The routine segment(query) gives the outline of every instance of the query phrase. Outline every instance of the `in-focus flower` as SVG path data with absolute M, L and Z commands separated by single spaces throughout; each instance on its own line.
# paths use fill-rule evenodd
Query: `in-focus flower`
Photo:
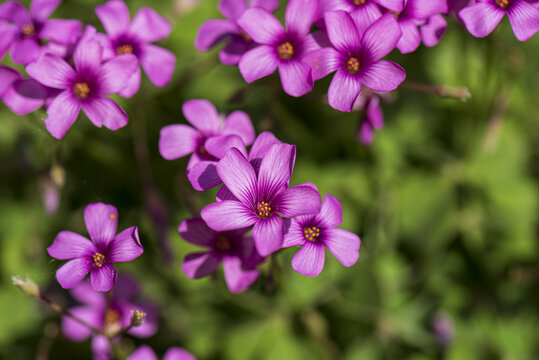
M 47 248 L 49 255 L 57 259 L 70 260 L 59 269 L 56 274 L 57 279 L 61 286 L 68 289 L 77 286 L 90 271 L 91 285 L 95 290 L 105 292 L 110 290 L 116 282 L 117 273 L 112 263 L 119 262 L 128 262 L 140 256 L 143 252 L 143 248 L 140 242 L 137 226 L 130 227 L 116 235 L 118 216 L 117 210 L 114 206 L 101 203 L 92 203 L 85 208 L 84 217 L 91 241 L 80 235 L 70 231 L 63 231 L 58 234 L 51 246 Z
M 329 39 L 333 46 L 316 50 L 307 55 L 305 59 L 313 68 L 313 74 L 316 80 L 322 78 L 333 72 L 337 71 L 328 90 L 328 103 L 335 109 L 347 112 L 351 111 L 363 84 L 375 91 L 387 92 L 396 89 L 404 79 L 406 75 L 404 69 L 395 62 L 379 60 L 394 49 L 402 33 L 393 15 L 385 14 L 361 34 L 350 15 L 343 11 L 326 12 L 325 18 Z
M 244 53 L 257 45 L 250 36 L 241 29 L 237 22 L 243 13 L 250 7 L 260 7 L 265 9 L 269 12 L 275 11 L 279 5 L 278 0 L 253 0 L 248 3 L 248 0 L 221 0 L 219 3 L 219 10 L 227 19 L 211 19 L 202 24 L 198 31 L 195 41 L 195 46 L 198 51 L 207 51 L 222 42 L 227 42 L 219 53 L 219 58 L 221 62 L 227 65 L 237 65 L 241 57 Z
M 284 240 L 283 247 L 302 246 L 300 250 L 295 254 L 292 260 L 292 268 L 297 272 L 306 276 L 318 276 L 323 269 L 325 258 L 325 247 L 345 266 L 349 267 L 355 264 L 359 257 L 360 240 L 358 236 L 346 230 L 337 228 L 342 222 L 342 207 L 339 201 L 327 193 L 319 213 L 315 215 L 301 216 L 291 220 L 290 225 L 285 235 Z
M 102 64 L 102 48 L 99 43 L 90 36 L 83 38 L 79 43 L 73 56 L 75 68 L 71 67 L 63 58 L 50 54 L 45 54 L 36 62 L 29 65 L 26 70 L 30 76 L 42 84 L 49 87 L 62 90 L 59 95 L 54 98 L 47 109 L 48 116 L 45 120 L 46 129 L 57 139 L 63 138 L 78 116 L 81 108 L 93 124 L 98 127 L 104 126 L 112 130 L 116 130 L 126 125 L 128 121 L 127 114 L 118 104 L 105 96 L 117 93 L 124 88 L 137 67 L 137 58 L 131 54 L 124 54 Z
M 124 2 L 120 0 L 112 0 L 97 7 L 95 11 L 109 36 L 99 36 L 103 49 L 104 61 L 123 54 L 131 54 L 135 55 L 151 82 L 158 87 L 164 87 L 169 83 L 175 68 L 176 58 L 174 54 L 168 50 L 157 46 L 150 43 L 164 39 L 170 34 L 171 26 L 167 20 L 150 8 L 142 7 L 135 15 L 131 23 L 129 10 Z M 118 93 L 122 96 L 131 98 L 139 89 L 141 77 L 140 68 L 137 66 L 127 86 Z
M 217 232 L 209 228 L 202 218 L 184 219 L 178 229 L 183 239 L 192 244 L 208 248 L 208 251 L 188 254 L 185 258 L 181 268 L 187 276 L 192 279 L 204 277 L 214 272 L 222 261 L 223 264 L 224 277 L 229 290 L 234 293 L 244 292 L 259 276 L 259 272 L 255 266 L 264 260 L 257 252 L 252 238 L 245 235 L 249 229 L 244 229 L 221 232 Z
M 524 0 L 479 0 L 475 3 L 471 4 L 459 11 L 458 15 L 461 18 L 467 29 L 473 36 L 480 38 L 484 37 L 493 32 L 506 13 L 516 38 L 520 41 L 525 41 L 531 38 L 539 29 L 539 9 L 528 2 Z
M 224 120 L 217 112 L 216 108 L 208 100 L 189 100 L 182 105 L 182 112 L 187 120 L 194 128 L 187 125 L 180 124 L 168 125 L 161 129 L 159 143 L 159 150 L 164 159 L 170 160 L 177 159 L 190 154 L 192 155 L 187 166 L 188 171 L 196 164 L 201 161 L 208 160 L 218 160 L 215 156 L 219 151 L 221 140 L 209 140 L 217 136 L 230 135 L 237 135 L 242 141 L 245 146 L 251 144 L 254 139 L 255 135 L 253 126 L 248 115 L 241 111 L 236 111 L 232 113 Z M 210 148 L 214 155 L 208 152 Z
M 20 3 L 16 1 L 8 1 L 0 5 L 0 18 L 11 24 L 0 24 L 0 60 L 9 45 L 12 61 L 18 64 L 26 65 L 38 59 L 41 54 L 41 44 L 43 40 L 47 40 L 66 45 L 75 41 L 80 34 L 82 25 L 79 21 L 73 20 L 55 19 L 51 20 L 47 19 L 60 3 L 62 0 L 32 0 L 29 11 Z
M 34 111 L 43 105 L 45 100 L 49 94 L 49 89 L 32 79 L 26 79 L 21 76 L 17 70 L 7 66 L 0 66 L 0 97 L 6 105 L 13 112 L 18 115 L 24 115 Z
M 257 175 L 252 165 L 239 150 L 232 148 L 218 164 L 217 169 L 220 178 L 234 196 L 233 200 L 225 200 L 206 206 L 201 213 L 202 217 L 211 228 L 217 231 L 225 231 L 253 227 L 252 233 L 258 253 L 262 256 L 266 256 L 276 251 L 281 247 L 283 236 L 284 222 L 279 213 L 286 217 L 318 213 L 320 206 L 320 198 L 318 193 L 310 187 L 301 185 L 288 188 L 289 180 L 292 174 L 295 158 L 295 147 L 288 144 L 274 144 L 264 157 Z
M 302 61 L 305 55 L 319 46 L 308 35 L 314 22 L 318 19 L 320 11 L 319 0 L 291 0 L 287 7 L 285 16 L 286 20 L 286 31 L 273 14 L 262 8 L 254 7 L 246 10 L 238 21 L 240 26 L 253 40 L 261 45 L 245 53 L 239 63 L 239 69 L 245 80 L 249 83 L 271 74 L 278 68 L 284 91 L 290 95 L 298 97 L 310 92 L 313 86 L 313 79 L 310 67 Z
M 159 360 L 155 353 L 148 345 L 143 345 L 138 348 L 130 355 L 127 358 L 127 360 Z M 163 360 L 197 360 L 194 356 L 185 350 L 181 348 L 177 347 L 170 347 L 167 351 L 163 357 Z

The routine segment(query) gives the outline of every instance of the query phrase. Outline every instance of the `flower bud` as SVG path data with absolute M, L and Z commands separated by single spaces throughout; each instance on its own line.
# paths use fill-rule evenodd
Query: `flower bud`
M 24 279 L 19 276 L 13 276 L 12 279 L 13 284 L 19 288 L 22 291 L 29 296 L 35 298 L 40 298 L 41 294 L 41 292 L 37 284 L 26 275 Z
M 138 310 L 132 310 L 131 313 L 132 313 L 131 322 L 131 326 L 135 327 L 138 326 L 142 325 L 147 314 Z

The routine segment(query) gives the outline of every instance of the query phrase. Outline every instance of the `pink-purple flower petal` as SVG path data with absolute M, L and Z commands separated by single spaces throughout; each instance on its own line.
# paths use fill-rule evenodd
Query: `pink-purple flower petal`
M 362 39 L 363 46 L 371 61 L 375 61 L 380 59 L 385 56 L 394 49 L 402 34 L 402 32 L 396 19 L 392 14 L 385 14 L 368 28 L 366 30 Z
M 3 95 L 0 88 L 0 96 L 7 107 L 17 115 L 25 115 L 35 110 L 43 105 L 48 95 L 47 89 L 42 85 L 33 79 L 20 79 L 12 84 Z
M 272 146 L 263 158 L 258 175 L 258 187 L 262 193 L 271 198 L 279 192 L 286 188 L 291 176 L 295 160 L 296 150 L 294 145 L 280 143 Z
M 420 34 L 418 28 L 413 19 L 405 19 L 399 22 L 402 34 L 396 46 L 400 52 L 404 54 L 412 52 L 416 50 L 419 46 L 421 42 Z
M 302 228 L 297 219 L 287 220 L 288 224 L 285 223 L 285 232 L 282 246 L 283 248 L 302 245 L 307 241 Z
M 240 258 L 236 256 L 225 256 L 223 260 L 223 268 L 225 280 L 227 285 L 229 289 L 232 293 L 239 293 L 245 290 L 257 279 L 259 275 L 259 271 L 255 268 L 249 268 L 245 267 Z
M 217 170 L 220 178 L 230 191 L 244 204 L 248 206 L 253 206 L 257 195 L 257 180 L 255 172 L 252 166 L 236 147 L 229 150 L 229 151 L 217 165 Z
M 120 35 L 128 30 L 130 23 L 130 16 L 128 7 L 122 0 L 111 0 L 106 3 L 95 8 L 95 11 L 97 16 L 103 25 L 108 35 L 113 36 Z
M 336 71 L 342 63 L 341 56 L 338 51 L 331 47 L 326 48 L 322 48 L 311 52 L 303 58 L 303 61 L 311 67 L 314 80 L 317 80 L 323 78 L 331 73 Z
M 169 36 L 171 29 L 171 25 L 169 21 L 154 10 L 147 7 L 143 7 L 136 13 L 130 26 L 130 31 L 138 36 L 137 37 L 146 42 L 153 42 L 161 40 Z
M 75 66 L 78 72 L 92 71 L 92 72 L 96 73 L 99 71 L 102 61 L 102 48 L 99 42 L 88 36 L 88 38 L 84 38 L 80 40 L 74 52 L 73 58 Z
M 201 214 L 202 217 L 208 225 L 213 229 L 219 231 L 238 229 L 249 227 L 256 223 L 259 219 L 252 210 L 248 208 L 239 201 L 231 200 L 225 200 L 211 204 L 202 209 Z
M 114 94 L 119 92 L 125 88 L 134 73 L 138 67 L 138 60 L 133 54 L 124 54 L 115 57 L 103 64 L 99 71 L 98 76 L 100 83 L 100 92 L 105 95 Z
M 63 316 L 61 322 L 62 333 L 70 340 L 76 342 L 85 340 L 92 335 L 92 331 L 85 326 L 67 316 Z M 81 307 L 70 308 L 69 311 L 76 317 L 97 328 L 102 327 L 102 321 L 95 310 L 91 307 L 79 306 Z
M 210 274 L 216 270 L 220 262 L 220 258 L 216 256 L 216 254 L 212 252 L 202 252 L 200 253 L 192 253 L 187 255 L 184 260 L 182 264 L 182 269 L 186 276 L 192 279 L 196 279 L 204 277 Z
M 58 259 L 72 259 L 74 258 L 93 255 L 97 250 L 94 244 L 88 239 L 76 233 L 69 231 L 61 231 L 56 237 L 52 245 L 47 248 L 47 251 L 51 257 Z
M 278 59 L 272 46 L 265 45 L 261 45 L 245 53 L 239 61 L 239 69 L 246 82 L 249 83 L 271 74 L 275 71 L 279 63 Z
M 214 105 L 207 100 L 199 99 L 186 101 L 182 106 L 182 111 L 187 121 L 200 131 L 203 134 L 207 136 L 211 136 L 219 133 L 221 125 L 219 115 Z
M 70 89 L 64 91 L 54 98 L 48 107 L 47 112 L 48 116 L 44 121 L 47 129 L 55 138 L 60 139 L 64 137 L 67 132 L 76 120 L 80 110 L 80 104 L 74 97 Z
M 409 17 L 417 19 L 426 19 L 436 14 L 446 14 L 448 10 L 447 0 L 408 0 L 406 3 L 406 13 Z
M 226 119 L 221 133 L 224 135 L 238 135 L 242 140 L 244 145 L 246 146 L 251 144 L 255 138 L 255 131 L 251 121 L 249 117 L 245 112 L 241 111 L 235 111 L 228 115 Z
M 98 97 L 82 103 L 82 108 L 84 112 L 93 124 L 98 127 L 104 126 L 111 130 L 116 130 L 127 125 L 128 121 L 128 117 L 126 113 L 116 102 L 109 98 L 103 97 Z
M 424 45 L 428 47 L 432 47 L 438 44 L 439 40 L 445 33 L 447 27 L 447 23 L 444 17 L 438 14 L 436 14 L 428 19 L 428 22 L 420 27 L 420 31 L 422 40 Z
M 353 106 L 357 98 L 361 91 L 361 83 L 358 78 L 342 70 L 338 70 L 333 78 L 328 90 L 328 101 L 330 106 L 336 109 L 344 112 L 348 112 L 352 111 Z
M 189 154 L 197 150 L 197 147 L 200 140 L 200 136 L 199 132 L 189 126 L 181 124 L 175 124 L 163 127 L 160 132 L 159 147 L 160 154 L 167 160 L 172 160 L 180 158 Z
M 331 228 L 341 225 L 342 221 L 342 206 L 338 199 L 334 197 L 327 193 L 321 207 L 320 212 L 317 218 L 321 224 L 326 227 Z
M 221 13 L 227 18 L 234 21 L 238 19 L 244 12 L 248 8 L 247 0 L 220 0 L 218 7 Z
M 34 19 L 42 21 L 48 18 L 54 11 L 58 7 L 62 0 L 32 0 L 30 4 L 30 14 Z
M 404 80 L 406 76 L 404 69 L 399 65 L 393 62 L 383 60 L 370 64 L 368 67 L 364 68 L 360 74 L 360 78 L 361 82 L 372 90 L 384 92 L 395 90 Z
M 202 51 L 207 51 L 221 41 L 232 34 L 235 34 L 239 32 L 238 26 L 233 22 L 229 20 L 223 19 L 210 19 L 201 25 L 196 36 L 194 45 L 197 50 Z
M 324 247 L 320 244 L 307 241 L 301 248 L 294 256 L 291 263 L 293 269 L 297 272 L 305 276 L 314 277 L 319 275 L 323 269 L 325 260 L 325 252 Z
M 158 87 L 165 87 L 170 81 L 176 65 L 176 58 L 174 54 L 168 50 L 154 45 L 144 45 L 140 56 L 140 62 L 146 74 L 152 83 L 154 85 Z
M 184 219 L 179 226 L 178 230 L 182 238 L 186 241 L 192 244 L 205 247 L 212 247 L 215 241 L 216 232 L 210 229 L 203 219 L 199 218 L 191 218 L 189 219 Z
M 390 10 L 394 11 L 399 12 L 403 10 L 405 5 L 405 0 L 374 0 L 375 2 L 384 7 Z M 432 1 L 436 1 L 434 0 L 429 0 Z
M 339 52 L 344 53 L 356 52 L 361 46 L 361 40 L 352 19 L 348 13 L 338 10 L 340 11 L 329 12 L 325 14 L 325 21 L 330 42 Z
M 90 275 L 91 281 L 92 286 L 96 291 L 105 292 L 109 291 L 115 284 L 117 276 L 117 272 L 113 265 L 109 264 L 105 264 L 100 267 L 92 270 Z
M 26 65 L 31 63 L 39 58 L 40 54 L 40 47 L 38 42 L 36 38 L 32 37 L 22 38 L 14 40 L 10 47 L 10 51 L 11 57 L 14 63 L 19 64 Z
M 60 285 L 65 289 L 69 289 L 73 288 L 79 284 L 84 278 L 92 268 L 91 262 L 84 258 L 75 258 L 77 259 L 70 260 L 57 270 L 56 277 Z
M 135 351 L 128 356 L 126 360 L 158 360 L 158 358 L 153 350 L 147 345 L 143 345 L 138 347 Z
M 46 54 L 38 60 L 38 61 L 27 66 L 26 71 L 30 76 L 44 85 L 54 88 L 61 89 L 69 88 L 71 80 L 75 77 L 75 73 L 72 67 L 65 61 L 57 56 Z
M 284 223 L 282 218 L 276 214 L 271 216 L 257 221 L 253 228 L 252 233 L 256 248 L 258 252 L 261 256 L 267 256 L 281 248 L 283 240 Z
M 268 11 L 262 8 L 252 7 L 245 11 L 241 17 L 237 21 L 238 25 L 256 42 L 260 44 L 273 44 L 276 38 L 278 38 L 284 34 L 284 29 L 281 23 Z
M 300 36 L 304 36 L 308 34 L 313 24 L 320 16 L 320 5 L 319 0 L 290 0 L 286 9 L 285 17 L 287 29 L 288 32 L 291 32 Z
M 124 230 L 115 236 L 109 245 L 109 262 L 127 262 L 135 259 L 141 255 L 144 251 L 138 235 L 138 230 L 135 225 Z
M 223 183 L 219 176 L 217 172 L 217 163 L 213 161 L 200 161 L 190 168 L 187 174 L 188 179 L 195 190 L 200 191 L 204 191 L 212 188 Z
M 207 152 L 211 155 L 218 159 L 223 158 L 230 149 L 235 148 L 239 150 L 242 155 L 247 156 L 247 152 L 243 141 L 239 136 L 235 134 L 229 135 L 221 135 L 213 136 L 209 138 L 205 141 L 204 146 Z
M 360 240 L 358 236 L 346 230 L 337 228 L 333 229 L 326 229 L 325 232 L 324 244 L 328 249 L 344 266 L 349 267 L 355 264 L 359 257 Z
M 500 22 L 505 14 L 504 10 L 491 3 L 480 2 L 468 6 L 462 9 L 458 14 L 464 23 L 468 31 L 474 36 L 480 38 L 487 36 L 493 31 Z
M 351 13 L 352 18 L 360 36 L 362 36 L 367 28 L 382 16 L 382 13 L 379 6 L 375 2 L 369 1 Z
M 183 349 L 178 347 L 171 347 L 164 355 L 163 360 L 196 360 L 195 356 Z M 147 358 L 144 360 L 153 360 L 148 358 Z
M 516 37 L 520 41 L 526 41 L 532 37 L 539 29 L 539 8 L 535 8 L 533 5 L 521 0 L 515 0 L 507 10 L 507 13 L 511 26 Z
M 319 193 L 315 190 L 308 186 L 297 186 L 291 187 L 279 193 L 275 201 L 278 205 L 277 211 L 286 217 L 294 217 L 299 215 L 314 214 L 318 213 L 320 211 L 321 201 Z
M 86 226 L 91 239 L 99 247 L 106 247 L 116 234 L 118 215 L 117 209 L 113 206 L 102 203 L 93 203 L 88 205 L 87 205 L 84 211 L 84 217 Z
M 58 43 L 67 45 L 75 42 L 81 33 L 82 26 L 81 22 L 75 20 L 57 19 L 53 19 L 45 22 L 39 33 L 40 38 L 41 37 Z
M 312 90 L 314 83 L 310 66 L 302 61 L 291 60 L 286 62 L 281 62 L 279 66 L 279 72 L 283 88 L 286 93 L 292 96 L 299 97 L 304 95 Z

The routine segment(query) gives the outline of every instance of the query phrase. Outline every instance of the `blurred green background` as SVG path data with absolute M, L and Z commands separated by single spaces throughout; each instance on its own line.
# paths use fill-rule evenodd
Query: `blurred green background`
M 487 39 L 474 39 L 456 20 L 450 19 L 447 34 L 435 48 L 420 47 L 415 53 L 404 56 L 395 51 L 387 57 L 405 67 L 408 81 L 425 84 L 467 86 L 473 97 L 465 103 L 403 88 L 393 93 L 392 101 L 383 105 L 387 127 L 377 133 L 373 146 L 367 148 L 354 141 L 361 113 L 344 114 L 333 110 L 323 101 L 329 78 L 316 83 L 314 92 L 298 100 L 282 92 L 277 74 L 247 86 L 236 68 L 218 64 L 217 50 L 199 54 L 192 45 L 200 23 L 219 16 L 216 0 L 127 1 L 133 15 L 140 6 L 151 6 L 173 22 L 173 34 L 161 44 L 177 54 L 177 69 L 170 85 L 158 90 L 144 77 L 141 91 L 132 99 L 118 99 L 130 116 L 130 125 L 116 132 L 96 128 L 82 115 L 62 141 L 55 140 L 44 128 L 44 110 L 19 118 L 0 103 L 0 359 L 31 359 L 50 350 L 50 359 L 91 359 L 90 342 L 72 343 L 58 333 L 59 315 L 24 295 L 11 284 L 11 276 L 28 274 L 58 303 L 72 305 L 69 295 L 58 286 L 53 275 L 61 263 L 50 258 L 45 251 L 59 231 L 68 229 L 86 235 L 82 210 L 89 202 L 104 201 L 119 209 L 119 229 L 138 224 L 145 252 L 137 261 L 117 266 L 119 271 L 138 275 L 145 295 L 161 308 L 159 333 L 149 339 L 126 338 L 126 352 L 141 344 L 150 344 L 161 357 L 169 346 L 182 346 L 201 359 L 349 359 L 536 359 L 539 352 L 538 182 L 539 178 L 539 34 L 524 44 L 515 39 L 507 20 Z M 291 270 L 290 261 L 296 249 L 280 251 L 273 272 L 264 264 L 261 278 L 246 294 L 229 294 L 221 275 L 192 281 L 181 273 L 181 257 L 196 248 L 182 241 L 176 229 L 180 222 L 212 201 L 215 191 L 199 193 L 191 189 L 184 173 L 187 160 L 165 161 L 158 153 L 159 130 L 165 125 L 184 122 L 180 104 L 192 98 L 208 98 L 222 113 L 242 109 L 250 115 L 257 131 L 271 130 L 283 141 L 298 145 L 293 184 L 310 181 L 341 200 L 344 210 L 343 227 L 361 236 L 360 261 L 351 268 L 345 268 L 329 255 L 324 270 L 318 278 L 306 278 Z M 69 0 L 61 5 L 53 17 L 76 18 L 102 29 L 94 12 L 97 1 Z M 59 212 L 47 215 L 43 202 L 43 188 L 61 182 Z M 442 346 L 433 325 L 442 319 L 454 335 Z M 167 237 L 172 251 L 164 251 L 161 239 Z M 280 17 L 287 2 L 281 0 Z

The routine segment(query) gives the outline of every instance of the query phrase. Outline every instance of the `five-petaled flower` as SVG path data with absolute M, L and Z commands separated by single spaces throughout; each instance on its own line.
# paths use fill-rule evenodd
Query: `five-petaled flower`
M 81 235 L 68 231 L 63 231 L 58 234 L 51 246 L 47 248 L 49 255 L 57 259 L 70 260 L 59 269 L 56 274 L 57 279 L 61 286 L 68 289 L 77 286 L 90 271 L 91 285 L 95 290 L 105 292 L 110 290 L 116 282 L 117 273 L 112 263 L 119 262 L 128 262 L 140 256 L 143 252 L 143 248 L 139 239 L 137 227 L 130 227 L 116 235 L 118 216 L 117 210 L 114 206 L 101 203 L 92 203 L 85 208 L 84 217 L 91 241 Z

